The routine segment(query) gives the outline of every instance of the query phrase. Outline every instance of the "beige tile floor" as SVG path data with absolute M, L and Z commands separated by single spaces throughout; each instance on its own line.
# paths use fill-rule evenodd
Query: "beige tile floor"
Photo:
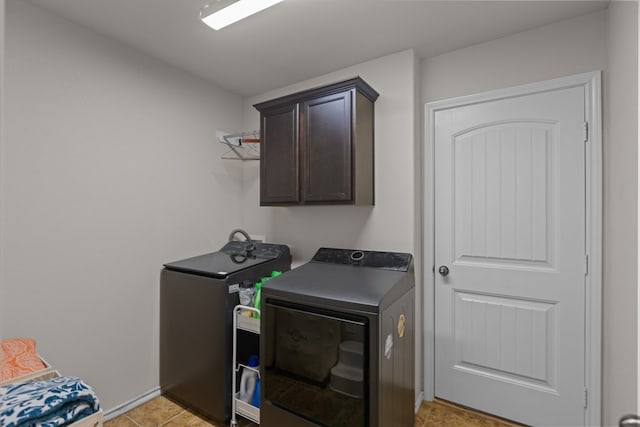
M 120 416 L 105 423 L 103 427 L 208 427 L 223 427 L 225 424 L 216 424 L 210 421 L 204 419 L 164 397 L 159 396 L 140 406 L 135 408 Z M 252 427 L 257 425 L 238 416 L 239 427 Z
M 196 415 L 164 397 L 160 396 L 120 416 L 105 423 L 105 427 L 223 427 L 223 424 L 215 424 Z M 520 425 L 480 413 L 442 401 L 437 400 L 433 402 L 423 402 L 416 415 L 414 427 L 434 427 L 441 426 L 464 427 L 515 427 Z M 253 423 L 238 416 L 239 427 L 257 427 Z
M 414 427 L 434 427 L 438 426 L 467 427 L 515 427 L 522 426 L 521 424 L 510 422 L 506 420 L 485 414 L 444 401 L 438 400 L 431 402 L 423 401 L 416 415 Z

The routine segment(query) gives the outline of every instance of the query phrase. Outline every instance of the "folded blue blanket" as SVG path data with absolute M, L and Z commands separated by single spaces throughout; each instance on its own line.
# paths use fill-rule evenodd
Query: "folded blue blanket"
M 59 377 L 50 380 L 29 382 L 20 384 L 8 385 L 0 387 L 0 427 L 58 427 L 70 424 L 99 410 L 99 402 L 96 396 L 89 386 L 76 377 Z

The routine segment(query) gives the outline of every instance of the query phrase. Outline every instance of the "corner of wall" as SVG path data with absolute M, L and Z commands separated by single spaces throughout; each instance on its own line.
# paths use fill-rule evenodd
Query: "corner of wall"
M 424 380 L 424 334 L 423 330 L 425 309 L 424 304 L 424 292 L 423 277 L 424 272 L 423 253 L 423 171 L 424 166 L 423 157 L 423 121 L 421 111 L 421 69 L 422 63 L 416 52 L 412 50 L 413 71 L 413 80 L 414 110 L 413 114 L 414 152 L 414 192 L 413 196 L 414 202 L 414 247 L 416 294 L 416 349 L 415 358 L 421 363 L 416 363 L 416 383 L 415 391 L 417 400 L 423 400 L 425 387 Z
M 3 156 L 4 128 L 3 124 L 4 110 L 4 74 L 5 18 L 5 0 L 0 0 L 0 340 L 3 336 L 3 326 L 4 322 L 3 315 L 5 311 L 2 307 L 3 302 L 7 300 L 3 298 L 4 286 L 3 266 L 4 262 L 2 241 L 4 241 L 3 237 L 3 200 L 4 196 L 3 177 L 3 170 L 2 166 Z
M 638 1 L 612 1 L 608 7 L 606 33 L 607 67 L 604 76 L 604 182 L 604 215 L 603 280 L 604 288 L 603 311 L 604 325 L 602 346 L 603 350 L 602 425 L 616 425 L 621 416 L 638 410 L 638 364 L 639 360 L 638 343 L 638 257 L 638 214 L 636 210 L 638 206 L 638 104 L 636 96 L 629 96 L 638 92 Z

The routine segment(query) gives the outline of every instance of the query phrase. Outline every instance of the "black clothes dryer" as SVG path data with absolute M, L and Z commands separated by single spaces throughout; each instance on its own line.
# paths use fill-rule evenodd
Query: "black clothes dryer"
M 261 337 L 261 424 L 267 426 L 307 427 L 314 426 L 337 427 L 405 427 L 414 425 L 415 376 L 415 305 L 413 259 L 411 254 L 340 249 L 320 248 L 310 262 L 264 284 L 262 288 Z
M 289 271 L 291 264 L 291 256 L 288 246 L 245 241 L 230 241 L 217 252 L 166 264 L 161 272 L 160 289 L 160 384 L 162 394 L 218 422 L 226 422 L 231 414 L 232 332 L 232 310 L 239 302 L 238 292 L 242 281 L 256 282 L 276 271 Z M 246 353 L 258 354 L 258 341 L 254 340 L 254 348 L 245 349 Z

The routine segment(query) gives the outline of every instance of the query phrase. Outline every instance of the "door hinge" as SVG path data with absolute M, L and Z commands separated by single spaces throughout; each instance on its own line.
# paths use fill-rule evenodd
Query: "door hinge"
M 589 129 L 588 122 L 584 121 L 586 122 L 583 122 L 583 140 L 584 142 L 588 142 L 589 133 Z
M 585 254 L 585 259 L 584 274 L 587 275 L 589 274 L 589 255 L 587 254 Z
M 587 409 L 588 407 L 588 390 L 589 389 L 585 388 L 584 393 L 584 399 L 585 397 L 584 404 L 584 409 Z

